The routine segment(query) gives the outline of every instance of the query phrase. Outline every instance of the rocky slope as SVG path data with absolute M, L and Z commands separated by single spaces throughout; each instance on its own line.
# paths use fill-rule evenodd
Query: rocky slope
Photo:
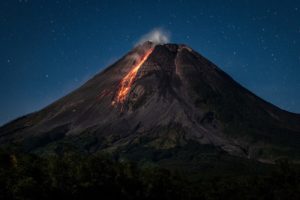
M 24 116 L 9 123 L 0 128 L 0 145 L 19 145 L 24 151 L 43 152 L 54 151 L 58 152 L 69 146 L 75 147 L 84 152 L 95 152 L 102 151 L 114 153 L 140 160 L 146 157 L 159 162 L 167 160 L 183 160 L 189 156 L 195 158 L 222 154 L 270 162 L 282 157 L 287 157 L 293 160 L 299 160 L 300 150 L 300 115 L 282 110 L 263 100 L 244 88 L 211 62 L 187 46 L 174 44 L 154 45 L 150 41 L 138 46 L 112 65 L 100 73 L 76 90 L 40 111 Z

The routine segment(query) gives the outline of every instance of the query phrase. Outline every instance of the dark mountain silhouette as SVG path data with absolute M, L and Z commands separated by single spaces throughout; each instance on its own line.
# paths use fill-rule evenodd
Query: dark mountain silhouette
M 297 161 L 300 154 L 300 115 L 287 112 L 265 101 L 243 87 L 211 62 L 187 46 L 174 44 L 155 45 L 149 41 L 136 47 L 115 63 L 94 77 L 76 90 L 40 111 L 24 116 L 9 123 L 0 128 L 0 145 L 19 145 L 24 151 L 39 152 L 59 152 L 69 148 L 74 148 L 83 152 L 107 152 L 137 160 L 149 159 L 167 165 L 175 163 L 189 163 L 184 161 L 218 158 L 225 155 L 238 158 L 248 158 L 265 162 L 272 162 L 277 159 L 284 157 Z

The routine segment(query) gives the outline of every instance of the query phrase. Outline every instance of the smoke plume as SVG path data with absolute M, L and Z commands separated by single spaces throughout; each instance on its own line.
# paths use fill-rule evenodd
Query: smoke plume
M 170 40 L 170 33 L 167 31 L 161 28 L 156 28 L 154 29 L 148 33 L 142 36 L 137 44 L 141 44 L 147 41 L 150 41 L 154 43 L 155 44 L 164 44 L 169 42 Z

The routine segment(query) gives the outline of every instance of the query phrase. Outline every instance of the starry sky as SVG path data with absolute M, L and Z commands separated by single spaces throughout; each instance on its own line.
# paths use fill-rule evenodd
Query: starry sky
M 197 0 L 183 1 L 169 0 L 151 1 L 125 0 L 121 1 L 105 0 L 92 1 L 80 0 L 0 0 L 0 125 L 29 112 L 38 110 L 68 93 L 79 86 L 130 50 L 143 35 L 156 28 L 164 29 L 171 34 L 171 43 L 185 43 L 212 61 L 241 84 L 259 96 L 283 109 L 293 112 L 300 113 L 300 1 L 287 0 L 283 1 L 272 0 L 217 0 L 203 1 Z

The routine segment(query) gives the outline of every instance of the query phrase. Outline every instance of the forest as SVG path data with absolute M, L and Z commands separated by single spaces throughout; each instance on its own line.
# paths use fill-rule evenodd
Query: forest
M 243 175 L 222 175 L 206 174 L 205 179 L 199 172 L 193 176 L 187 176 L 179 171 L 170 170 L 154 166 L 141 166 L 137 163 L 126 160 L 118 160 L 112 159 L 109 155 L 99 154 L 86 155 L 69 152 L 62 155 L 54 155 L 40 156 L 5 150 L 0 150 L 0 199 L 18 199 L 22 200 L 41 199 L 142 199 L 206 199 L 210 200 L 219 199 L 289 199 L 300 199 L 300 170 L 296 166 L 291 164 L 286 160 L 280 160 L 276 163 L 275 167 L 262 174 L 250 175 L 245 174 Z

